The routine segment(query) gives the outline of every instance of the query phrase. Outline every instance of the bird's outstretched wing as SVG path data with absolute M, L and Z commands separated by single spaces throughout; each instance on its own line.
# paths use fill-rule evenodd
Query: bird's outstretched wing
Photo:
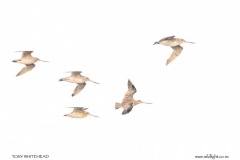
M 30 54 L 34 51 L 16 51 L 19 52 L 24 52 L 22 54 L 22 58 L 26 58 L 27 57 L 32 55 Z
M 183 49 L 183 47 L 182 47 L 180 45 L 171 47 L 173 50 L 173 51 L 171 55 L 167 61 L 166 64 L 167 65 L 173 61 L 177 56 L 179 56 Z
M 71 71 L 70 74 L 71 72 L 71 77 L 81 77 L 81 73 L 83 72 L 79 71 Z
M 128 81 L 128 90 L 125 94 L 125 97 L 133 97 L 133 95 L 137 92 L 136 88 L 129 79 Z
M 15 76 L 19 76 L 31 70 L 35 67 L 35 64 L 29 64 L 31 65 L 26 65 L 26 67 L 22 68 L 22 70 Z
M 73 111 L 74 112 L 83 112 L 84 111 L 84 107 L 68 107 L 70 108 L 74 108 Z
M 129 113 L 132 109 L 133 108 L 133 104 L 131 103 L 129 104 L 125 104 L 123 107 L 124 109 L 122 113 L 124 115 Z
M 72 93 L 72 97 L 76 95 L 81 91 L 83 90 L 86 84 L 87 83 L 80 83 L 82 84 L 78 84 L 75 89 L 73 95 Z
M 162 38 L 159 42 L 167 40 L 171 40 L 174 39 L 175 36 L 170 36 L 168 37 Z

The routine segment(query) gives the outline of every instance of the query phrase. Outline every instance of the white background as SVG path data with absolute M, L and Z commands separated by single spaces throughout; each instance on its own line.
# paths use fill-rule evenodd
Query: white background
M 239 53 L 240 15 L 238 1 L 205 1 L 175 0 L 170 1 L 150 0 L 146 1 L 128 0 L 50 0 L 0 0 L 0 70 L 1 75 L 0 92 L 1 98 L 0 135 L 1 159 L 13 159 L 11 155 L 35 155 L 49 155 L 51 160 L 68 159 L 74 160 L 89 159 L 118 160 L 122 159 L 133 160 L 192 160 L 198 155 L 203 156 L 208 154 L 227 155 L 233 160 L 240 159 L 239 149 L 240 119 L 239 107 L 240 73 Z M 115 110 L 114 106 L 115 102 L 121 102 L 124 94 L 127 90 L 127 82 L 129 78 L 138 90 L 134 98 L 153 103 L 152 105 L 141 104 L 137 106 L 127 115 L 121 115 L 122 109 Z M 173 35 L 197 44 L 182 44 L 183 48 L 182 54 L 166 67 L 165 63 L 172 52 L 171 48 L 165 46 L 152 44 L 162 38 Z M 33 50 L 32 55 L 41 59 L 50 61 L 48 63 L 38 62 L 33 70 L 19 77 L 15 76 L 24 65 L 10 62 L 21 57 L 21 54 L 14 51 Z M 100 84 L 88 82 L 84 90 L 74 97 L 70 97 L 76 85 L 58 80 L 69 75 L 66 71 L 79 70 L 86 76 Z M 89 112 L 101 118 L 89 117 L 82 119 L 75 119 L 63 116 L 73 110 L 68 107 L 81 106 L 89 108 Z

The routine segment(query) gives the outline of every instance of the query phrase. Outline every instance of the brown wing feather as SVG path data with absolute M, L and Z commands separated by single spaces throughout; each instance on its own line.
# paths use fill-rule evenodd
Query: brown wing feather
M 179 56 L 183 49 L 183 47 L 182 47 L 178 45 L 178 46 L 171 47 L 173 50 L 173 52 L 167 61 L 166 64 L 167 65 L 173 61 L 177 56 Z
M 78 84 L 75 89 L 73 94 L 71 95 L 73 96 L 77 95 L 79 92 L 83 90 L 86 84 L 87 83 L 81 83 L 83 84 Z
M 79 71 L 75 71 L 71 73 L 71 76 L 74 77 L 81 77 L 81 72 Z
M 29 64 L 31 65 L 26 65 L 26 67 L 22 68 L 22 70 L 15 76 L 19 76 L 33 69 L 35 66 L 34 64 Z
M 160 41 L 170 40 L 174 39 L 175 36 L 171 36 L 163 38 L 159 41 L 162 42 Z
M 34 51 L 23 51 L 22 56 L 22 58 L 28 57 L 32 55 L 30 54 Z
M 83 111 L 83 107 L 74 107 L 73 112 L 82 112 Z
M 123 107 L 124 109 L 122 113 L 124 116 L 124 114 L 128 114 L 132 109 L 133 108 L 133 104 L 131 103 L 129 104 L 125 104 Z
M 125 97 L 128 96 L 133 97 L 133 95 L 137 92 L 136 88 L 129 79 L 128 82 L 128 90 L 125 95 Z

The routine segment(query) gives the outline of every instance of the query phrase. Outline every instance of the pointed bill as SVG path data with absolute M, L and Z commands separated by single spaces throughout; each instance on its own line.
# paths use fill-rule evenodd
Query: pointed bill
M 148 104 L 153 104 L 148 102 L 143 102 L 141 103 Z
M 97 84 L 101 84 L 100 83 L 93 81 L 89 79 L 89 81 Z
M 46 61 L 44 60 L 38 59 L 39 61 L 44 62 L 48 62 L 50 61 Z
M 190 43 L 195 44 L 194 42 L 185 41 L 184 39 L 185 44 L 186 43 Z
M 95 117 L 100 118 L 98 116 L 94 115 L 93 115 L 89 113 L 89 115 Z

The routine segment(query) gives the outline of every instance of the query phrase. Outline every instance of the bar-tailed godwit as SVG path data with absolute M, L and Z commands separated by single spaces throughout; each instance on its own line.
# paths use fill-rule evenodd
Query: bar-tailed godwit
M 132 110 L 133 106 L 137 105 L 141 103 L 149 104 L 153 104 L 151 103 L 144 102 L 140 100 L 135 100 L 133 97 L 133 96 L 137 91 L 135 87 L 129 79 L 128 81 L 128 90 L 125 94 L 123 99 L 121 103 L 115 103 L 115 108 L 117 109 L 122 108 L 124 109 L 122 113 L 123 115 L 128 113 Z
M 77 95 L 79 92 L 83 90 L 85 86 L 87 81 L 94 82 L 92 83 L 100 84 L 96 82 L 91 80 L 87 77 L 81 75 L 82 72 L 80 71 L 70 71 L 71 75 L 70 77 L 61 78 L 59 81 L 66 81 L 71 83 L 75 83 L 78 84 L 75 89 L 72 95 L 73 96 Z
M 35 64 L 33 64 L 37 62 L 38 61 L 47 62 L 49 61 L 45 61 L 38 59 L 40 58 L 32 57 L 31 53 L 34 51 L 17 51 L 19 52 L 23 52 L 22 54 L 22 58 L 14 60 L 11 62 L 21 63 L 19 64 L 24 64 L 27 66 L 23 68 L 22 69 L 16 76 L 19 76 L 31 70 L 35 67 Z
M 89 108 L 79 107 L 71 107 L 69 108 L 74 108 L 72 112 L 68 114 L 67 114 L 63 116 L 67 116 L 73 118 L 85 118 L 86 116 L 90 116 L 99 117 L 94 115 L 93 115 L 86 111 L 84 111 L 88 109 Z
M 173 61 L 177 56 L 179 56 L 183 49 L 184 48 L 180 46 L 180 44 L 185 43 L 193 43 L 194 45 L 194 42 L 190 42 L 186 41 L 183 39 L 177 38 L 173 38 L 176 36 L 168 36 L 170 37 L 166 37 L 154 43 L 153 45 L 157 44 L 161 44 L 166 46 L 170 46 L 173 50 L 173 52 L 167 61 L 166 64 L 167 65 Z

